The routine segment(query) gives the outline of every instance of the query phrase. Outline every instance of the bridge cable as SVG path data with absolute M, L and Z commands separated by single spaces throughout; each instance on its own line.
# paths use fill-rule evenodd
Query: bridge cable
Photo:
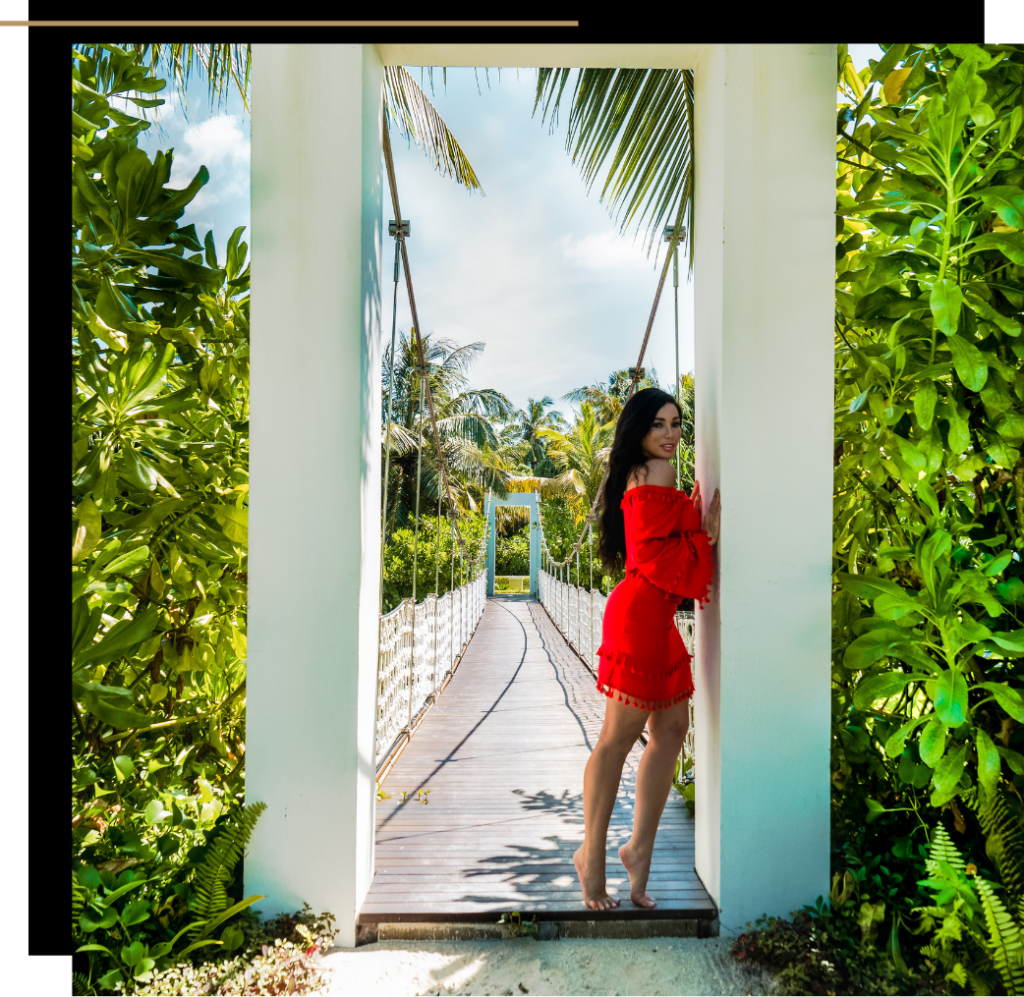
M 400 208 L 389 135 L 386 107 L 383 112 L 383 152 L 397 231 L 396 239 L 400 249 L 413 324 L 412 328 L 421 371 L 429 369 L 426 360 L 411 275 Z M 475 556 L 470 557 L 464 538 L 458 524 L 459 511 L 453 495 L 446 462 L 441 444 L 432 394 L 428 376 L 421 381 L 425 386 L 425 396 L 445 492 L 461 550 L 470 566 L 474 566 L 483 558 L 486 547 L 486 530 Z

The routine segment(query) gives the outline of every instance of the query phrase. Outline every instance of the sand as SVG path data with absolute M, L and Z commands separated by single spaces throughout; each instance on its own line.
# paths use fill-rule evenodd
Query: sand
M 675 997 L 686 995 L 771 995 L 773 982 L 768 974 L 752 973 L 729 956 L 729 937 L 704 939 L 689 938 L 619 939 L 562 939 L 555 941 L 536 941 L 531 938 L 469 941 L 382 941 L 352 949 L 334 949 L 325 954 L 325 963 L 332 970 L 330 984 L 321 994 L 366 997 L 381 995 L 552 995 L 671 995 Z

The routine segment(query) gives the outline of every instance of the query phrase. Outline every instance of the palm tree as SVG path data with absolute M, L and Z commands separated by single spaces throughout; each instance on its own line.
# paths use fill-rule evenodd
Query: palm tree
M 512 426 L 516 426 L 521 434 L 521 439 L 529 446 L 525 462 L 536 475 L 549 476 L 555 472 L 554 467 L 547 458 L 545 444 L 537 432 L 542 428 L 566 430 L 570 427 L 559 411 L 544 411 L 555 404 L 551 396 L 545 396 L 539 400 L 528 398 L 526 408 L 516 412 Z
M 620 215 L 622 232 L 635 220 L 638 228 L 647 220 L 645 239 L 649 251 L 661 242 L 662 224 L 669 222 L 690 232 L 690 270 L 693 264 L 693 155 L 694 87 L 692 70 L 634 69 L 578 69 L 570 107 L 566 148 L 579 167 L 589 191 L 613 147 L 615 151 L 600 192 L 602 202 L 607 194 L 609 211 Z M 549 118 L 553 132 L 572 68 L 539 68 L 533 113 L 542 106 L 542 121 Z
M 569 116 L 566 147 L 580 168 L 589 191 L 613 147 L 614 153 L 600 192 L 602 201 L 607 195 L 610 212 L 621 214 L 623 232 L 634 219 L 639 227 L 647 219 L 645 239 L 649 251 L 659 243 L 663 223 L 670 220 L 689 231 L 689 267 L 693 266 L 693 157 L 694 88 L 692 70 L 632 69 L 579 69 L 577 74 Z M 389 121 L 433 158 L 439 171 L 470 189 L 483 189 L 461 146 L 422 90 L 403 67 L 384 67 L 384 97 Z M 252 45 L 225 43 L 142 43 L 129 46 L 152 64 L 163 61 L 186 108 L 185 89 L 193 67 L 207 75 L 211 102 L 224 99 L 230 86 L 236 87 L 247 110 Z M 572 68 L 539 68 L 534 109 L 542 108 L 542 120 L 549 120 L 554 130 Z
M 505 469 L 521 460 L 526 448 L 509 433 L 498 432 L 495 425 L 506 422 L 515 412 L 511 402 L 497 389 L 469 389 L 466 371 L 485 346 L 480 342 L 460 346 L 451 340 L 424 335 L 423 346 L 443 456 L 448 467 L 457 502 L 463 507 L 476 510 L 487 488 L 503 488 Z M 383 360 L 382 387 L 382 441 L 388 438 L 386 419 L 389 393 L 392 405 L 390 476 L 387 518 L 388 530 L 408 524 L 414 515 L 418 449 L 423 448 L 421 487 L 421 512 L 425 512 L 435 505 L 442 486 L 439 460 L 426 406 L 420 408 L 420 372 L 414 339 L 400 331 L 394 362 L 388 351 Z
M 537 432 L 548 441 L 547 455 L 561 473 L 553 480 L 562 487 L 575 514 L 577 525 L 581 525 L 595 498 L 601 485 L 614 431 L 614 422 L 603 420 L 596 409 L 587 401 L 580 405 L 580 414 L 572 428 L 566 432 L 543 428 Z
M 609 375 L 607 385 L 595 384 L 574 389 L 563 396 L 565 400 L 576 402 L 587 401 L 595 410 L 602 423 L 613 422 L 617 419 L 627 399 L 630 383 L 630 372 L 624 368 Z M 659 387 L 656 372 L 652 370 L 651 374 L 646 374 L 637 384 L 637 390 L 649 387 Z
M 589 190 L 614 146 L 614 153 L 600 192 L 602 201 L 607 195 L 609 210 L 622 215 L 622 231 L 636 219 L 638 229 L 645 219 L 648 253 L 659 241 L 664 221 L 687 228 L 690 270 L 693 264 L 693 154 L 694 90 L 692 70 L 626 69 L 579 69 L 572 95 L 566 147 L 579 166 Z M 470 189 L 482 189 L 465 152 L 422 90 L 403 67 L 384 67 L 384 96 L 389 120 L 394 121 L 402 135 L 424 148 L 441 172 Z M 176 90 L 184 100 L 186 84 L 194 67 L 207 75 L 211 102 L 224 99 L 230 86 L 236 87 L 247 110 L 251 44 L 147 43 L 130 46 L 153 65 L 162 60 L 168 68 Z M 542 118 L 555 126 L 572 68 L 539 68 L 533 113 L 542 107 Z

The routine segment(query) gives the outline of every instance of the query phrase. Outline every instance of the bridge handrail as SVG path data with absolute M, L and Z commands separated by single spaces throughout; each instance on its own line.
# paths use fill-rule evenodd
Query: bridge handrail
M 542 568 L 538 574 L 540 601 L 563 636 L 580 657 L 596 672 L 600 664 L 596 651 L 600 646 L 604 612 L 608 597 L 601 592 L 563 582 Z M 695 614 L 691 612 L 676 612 L 675 624 L 691 656 L 695 658 Z M 693 696 L 689 701 L 689 726 L 682 753 L 682 758 L 691 760 L 687 778 L 693 778 L 695 755 Z M 694 663 L 694 676 L 697 670 Z
M 440 596 L 431 594 L 418 604 L 407 598 L 380 619 L 375 740 L 375 762 L 378 773 L 400 742 L 410 734 L 415 720 L 443 689 L 457 665 L 482 615 L 486 599 L 486 574 L 481 572 L 475 579 Z

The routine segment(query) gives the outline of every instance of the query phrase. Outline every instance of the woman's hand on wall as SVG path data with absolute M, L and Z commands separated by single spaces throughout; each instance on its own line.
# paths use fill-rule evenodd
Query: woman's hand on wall
M 716 544 L 719 536 L 721 507 L 719 489 L 716 488 L 706 516 L 703 511 L 703 502 L 699 482 L 695 482 L 694 490 L 691 498 L 698 513 L 702 518 L 702 527 L 709 537 L 711 546 Z

